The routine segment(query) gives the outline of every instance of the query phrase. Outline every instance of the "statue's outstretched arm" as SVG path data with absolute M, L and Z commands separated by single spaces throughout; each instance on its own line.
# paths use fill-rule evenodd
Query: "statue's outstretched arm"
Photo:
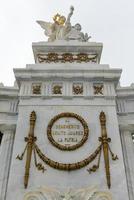
M 66 23 L 70 23 L 71 16 L 73 15 L 74 7 L 72 5 L 70 8 L 70 13 L 69 13 L 67 18 Z

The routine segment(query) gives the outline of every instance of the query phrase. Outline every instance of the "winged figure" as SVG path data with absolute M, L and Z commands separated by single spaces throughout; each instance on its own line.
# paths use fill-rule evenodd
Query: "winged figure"
M 45 30 L 44 33 L 48 38 L 48 41 L 51 42 L 57 40 L 75 40 L 79 41 L 84 42 L 88 41 L 90 37 L 87 33 L 85 35 L 82 31 L 81 33 L 81 25 L 77 23 L 75 26 L 72 26 L 70 20 L 73 14 L 74 8 L 72 5 L 70 8 L 70 12 L 67 17 L 67 19 L 63 16 L 57 13 L 53 18 L 54 22 L 53 23 L 42 21 L 37 21 L 38 24 Z
M 56 33 L 55 35 L 56 29 L 55 31 L 56 27 L 54 29 L 54 24 L 49 22 L 41 21 L 37 21 L 38 24 L 45 30 L 44 33 L 45 35 L 49 37 L 48 41 L 54 41 L 56 38 Z
M 49 22 L 41 21 L 37 21 L 37 23 L 46 31 L 44 32 L 46 36 L 50 37 L 52 33 L 52 29 L 51 28 L 53 24 Z
M 64 39 L 66 34 L 71 30 L 71 26 L 70 19 L 73 14 L 74 7 L 73 9 L 72 5 L 70 8 L 70 12 L 67 18 L 67 21 L 65 17 L 58 14 L 57 14 L 53 17 L 54 23 L 47 22 L 43 21 L 37 21 L 38 24 L 45 30 L 44 34 L 49 37 L 48 40 L 49 41 L 60 40 Z

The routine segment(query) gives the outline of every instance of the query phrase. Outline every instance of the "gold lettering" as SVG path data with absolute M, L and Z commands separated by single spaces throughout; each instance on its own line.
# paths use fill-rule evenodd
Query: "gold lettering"
M 65 138 L 64 141 L 67 142 L 77 142 L 77 138 Z
M 56 124 L 55 127 L 55 129 L 80 129 L 80 125 L 72 124 L 67 125 L 65 124 Z

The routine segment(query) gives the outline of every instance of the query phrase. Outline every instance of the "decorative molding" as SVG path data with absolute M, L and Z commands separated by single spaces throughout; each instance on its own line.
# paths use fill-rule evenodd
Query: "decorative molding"
M 83 84 L 78 83 L 74 83 L 73 86 L 73 94 L 77 95 L 81 94 L 82 96 L 83 92 Z
M 83 160 L 78 162 L 72 163 L 60 163 L 49 158 L 45 155 L 44 155 L 36 144 L 35 145 L 36 151 L 41 160 L 45 162 L 47 164 L 53 168 L 60 170 L 63 170 L 68 171 L 80 169 L 86 166 L 96 158 L 99 153 L 101 149 L 101 145 L 89 156 Z
M 41 187 L 41 188 L 34 190 L 36 191 L 31 191 L 25 194 L 23 200 L 58 200 L 73 200 L 71 199 L 78 200 L 111 200 L 113 199 L 111 194 L 110 192 L 106 192 L 100 191 L 97 187 L 93 186 L 91 187 L 90 187 L 79 189 L 74 189 L 68 188 L 70 189 L 64 190 L 64 191 L 52 188 Z
M 10 134 L 14 134 L 15 133 L 16 125 L 15 123 L 10 124 L 6 123 L 2 123 L 1 125 L 0 123 L 0 130 L 4 135 L 6 132 L 10 132 Z
M 109 147 L 109 142 L 111 142 L 111 139 L 107 137 L 106 124 L 106 117 L 104 112 L 101 112 L 100 115 L 101 133 L 101 137 L 99 137 L 99 140 L 101 143 L 95 151 L 85 159 L 81 161 L 74 163 L 63 163 L 57 162 L 49 158 L 44 154 L 42 152 L 36 143 L 37 138 L 35 137 L 34 136 L 34 128 L 36 119 L 36 115 L 34 111 L 33 111 L 30 116 L 30 130 L 28 136 L 25 140 L 28 143 L 20 157 L 18 154 L 17 159 L 22 160 L 27 149 L 27 154 L 25 170 L 24 183 L 25 188 L 27 188 L 29 178 L 29 174 L 31 161 L 32 151 L 34 152 L 34 156 L 35 166 L 39 169 L 37 170 L 42 170 L 43 173 L 45 169 L 44 167 L 41 163 L 37 163 L 36 153 L 42 161 L 52 167 L 56 169 L 69 171 L 72 170 L 76 170 L 82 168 L 86 166 L 94 160 L 97 156 L 98 154 L 98 161 L 97 165 L 93 165 L 92 168 L 87 169 L 87 170 L 89 173 L 94 172 L 99 168 L 101 155 L 102 150 L 103 148 L 104 159 L 106 175 L 107 183 L 109 189 L 111 187 L 110 172 L 109 155 L 109 151 L 113 160 L 117 160 L 118 159 L 117 155 L 113 155 L 115 154 L 111 151 L 110 145 Z
M 110 147 L 109 143 L 111 142 L 111 138 L 108 138 L 107 134 L 106 125 L 106 116 L 104 112 L 102 111 L 100 114 L 99 119 L 100 117 L 101 133 L 101 137 L 99 137 L 99 141 L 101 142 L 101 149 L 99 153 L 98 162 L 97 164 L 93 165 L 93 167 L 87 170 L 89 173 L 94 172 L 96 172 L 97 168 L 98 170 L 100 165 L 101 154 L 102 148 L 103 150 L 104 160 L 106 176 L 107 184 L 107 185 L 110 190 L 111 184 L 111 179 L 110 170 L 109 155 L 110 152 L 111 156 L 113 161 L 118 160 L 118 156 L 113 153 Z
M 99 57 L 95 54 L 91 54 L 81 53 L 77 54 L 67 53 L 61 54 L 53 53 L 49 53 L 47 54 L 37 54 L 37 58 L 39 63 L 53 63 L 51 62 L 57 63 L 61 62 L 62 63 L 67 63 L 65 62 L 74 63 L 72 62 L 82 63 L 82 62 L 86 63 L 90 62 L 97 63 L 97 57 Z
M 104 112 L 101 112 L 100 115 L 101 132 L 101 137 L 99 139 L 102 143 L 103 147 L 104 159 L 105 166 L 106 176 L 108 188 L 112 187 L 111 186 L 110 170 L 109 155 L 109 147 L 108 142 L 111 142 L 111 138 L 109 138 L 107 137 L 106 122 L 106 117 Z M 113 156 L 111 157 L 115 160 L 119 158 L 117 156 Z
M 104 88 L 103 84 L 95 84 L 93 85 L 94 91 L 94 95 L 99 95 L 99 94 L 103 95 L 103 88 Z
M 41 84 L 33 84 L 32 87 L 32 94 L 37 94 L 35 95 L 40 94 L 41 94 Z
M 52 94 L 56 94 L 61 95 L 62 93 L 62 85 L 60 84 L 54 84 L 56 85 L 52 85 Z
M 27 142 L 27 143 L 23 152 L 20 157 L 18 154 L 16 158 L 16 159 L 23 160 L 23 158 L 27 150 L 26 163 L 25 167 L 24 184 L 25 188 L 27 188 L 29 179 L 29 173 L 31 164 L 32 152 L 33 150 L 34 152 L 34 156 L 35 166 L 36 166 L 38 170 L 42 170 L 43 173 L 45 169 L 44 167 L 43 167 L 41 163 L 37 163 L 36 155 L 34 147 L 35 142 L 37 139 L 34 135 L 34 130 L 36 118 L 36 114 L 33 110 L 33 112 L 31 112 L 30 117 L 30 127 L 28 135 L 29 136 L 25 138 L 25 142 Z
M 70 80 L 63 80 L 61 79 L 57 80 L 53 80 L 49 79 L 51 80 L 43 80 L 37 83 L 32 81 L 26 84 L 23 83 L 21 89 L 22 87 L 20 94 L 20 98 L 25 98 L 23 97 L 29 98 L 38 96 L 48 98 L 52 96 L 67 97 L 73 97 L 92 98 L 99 97 L 107 99 L 115 99 L 116 97 L 115 93 L 112 92 L 113 88 L 112 89 L 107 91 L 107 90 L 109 87 L 110 86 L 102 82 L 101 84 L 95 83 L 95 85 L 93 80 L 86 80 L 84 81 L 80 80 L 78 81 L 74 79 L 69 81 Z M 117 102 L 121 100 L 119 99 L 117 99 Z

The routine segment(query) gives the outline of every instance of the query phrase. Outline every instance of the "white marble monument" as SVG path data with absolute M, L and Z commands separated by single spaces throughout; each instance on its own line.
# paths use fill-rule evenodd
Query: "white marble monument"
M 7 87 L 2 84 L 0 86 L 0 132 L 1 136 L 0 155 L 0 200 L 103 200 L 134 200 L 134 179 L 133 175 L 134 169 L 134 160 L 133 156 L 134 148 L 133 140 L 134 126 L 134 85 L 126 88 L 119 86 L 119 81 L 122 69 L 118 68 L 111 68 L 106 64 L 100 64 L 103 43 L 90 42 L 88 34 L 81 33 L 81 25 L 77 23 L 73 27 L 70 20 L 75 8 L 71 7 L 67 20 L 63 15 L 56 14 L 53 19 L 53 23 L 41 21 L 37 21 L 45 31 L 45 35 L 48 36 L 48 42 L 41 42 L 33 43 L 32 47 L 35 60 L 35 64 L 29 64 L 24 68 L 18 68 L 14 69 L 16 81 L 14 87 Z

